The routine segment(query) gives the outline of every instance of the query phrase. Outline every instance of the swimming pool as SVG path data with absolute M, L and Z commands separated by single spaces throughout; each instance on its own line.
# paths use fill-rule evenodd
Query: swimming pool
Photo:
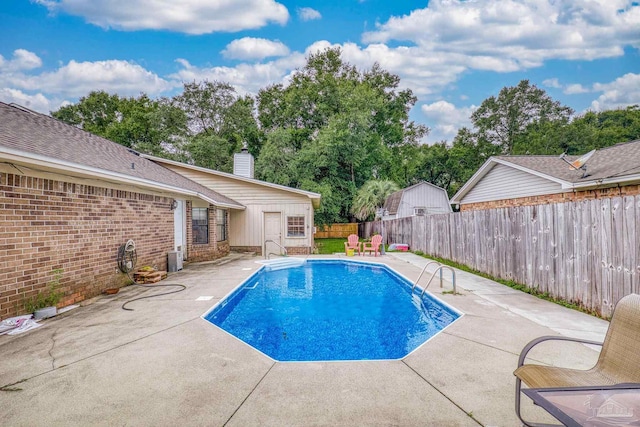
M 265 266 L 246 280 L 242 284 L 205 314 L 203 318 L 278 361 L 313 361 L 401 359 L 458 318 L 461 314 L 427 293 L 422 296 L 411 292 L 411 284 L 402 276 L 383 264 L 336 260 L 308 260 L 300 266 L 275 270 Z

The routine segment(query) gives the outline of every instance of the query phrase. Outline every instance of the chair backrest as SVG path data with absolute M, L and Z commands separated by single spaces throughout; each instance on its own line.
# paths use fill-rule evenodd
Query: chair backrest
M 598 361 L 594 369 L 600 370 L 607 375 L 620 382 L 640 382 L 640 294 L 631 294 L 624 297 L 617 303 L 610 323 Z
M 371 239 L 371 243 L 374 248 L 376 248 L 381 244 L 382 240 L 382 236 L 380 235 L 374 235 Z
M 347 239 L 349 246 L 356 246 L 358 243 L 359 239 L 358 235 L 354 234 L 350 234 Z

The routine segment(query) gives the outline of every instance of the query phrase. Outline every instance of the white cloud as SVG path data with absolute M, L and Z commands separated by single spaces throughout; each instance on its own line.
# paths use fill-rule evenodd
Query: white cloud
M 465 71 L 464 58 L 457 54 L 441 53 L 426 56 L 420 48 L 403 46 L 397 47 L 390 47 L 383 44 L 372 44 L 363 48 L 354 43 L 332 44 L 326 41 L 318 41 L 309 46 L 304 54 L 314 53 L 330 47 L 339 47 L 342 51 L 342 56 L 344 60 L 363 69 L 370 68 L 376 61 L 384 69 L 401 77 L 401 88 L 411 88 L 416 95 L 427 95 L 439 91 L 456 80 L 461 73 Z
M 481 2 L 454 0 L 431 0 L 426 8 L 416 10 L 405 16 L 390 18 L 387 22 L 377 24 L 375 31 L 364 33 L 363 37 L 364 43 L 386 43 L 392 40 L 409 42 L 416 47 L 416 52 L 424 56 L 439 55 L 445 53 L 452 57 L 461 56 L 465 61 L 455 61 L 455 65 L 466 64 L 467 68 L 491 70 L 500 72 L 520 70 L 540 66 L 548 59 L 589 60 L 623 55 L 625 46 L 640 47 L 640 7 L 633 5 L 633 0 L 595 0 L 580 3 L 580 8 L 567 1 L 533 0 L 486 0 Z
M 51 101 L 45 97 L 41 92 L 34 95 L 30 95 L 19 90 L 8 88 L 0 88 L 0 101 L 8 104 L 13 103 L 26 107 L 32 110 L 47 114 L 52 110 L 53 110 Z
M 421 111 L 427 119 L 426 123 L 432 129 L 426 140 L 427 143 L 434 143 L 443 140 L 452 140 L 455 136 L 460 128 L 465 127 L 471 127 L 471 115 L 478 107 L 474 105 L 467 107 L 458 108 L 453 104 L 443 100 L 427 104 L 421 105 Z
M 299 18 L 303 21 L 307 21 L 320 19 L 323 17 L 322 16 L 319 11 L 316 10 L 309 7 L 303 7 L 297 9 L 297 13 Z
M 640 74 L 628 73 L 609 83 L 595 83 L 593 86 L 593 91 L 603 93 L 597 99 L 592 102 L 591 108 L 596 111 L 600 111 L 608 109 L 623 108 L 630 105 L 640 104 Z
M 173 0 L 34 0 L 47 7 L 52 13 L 64 13 L 82 17 L 88 22 L 101 27 L 127 31 L 140 30 L 166 30 L 191 34 L 203 34 L 217 32 L 234 32 L 243 30 L 260 28 L 270 23 L 284 24 L 288 21 L 289 13 L 285 6 L 273 0 L 234 0 L 218 1 L 184 0 L 177 1 Z
M 580 84 L 562 84 L 558 78 L 550 78 L 552 79 L 547 79 L 542 82 L 544 86 L 556 89 L 561 89 L 564 94 L 570 95 L 577 94 L 581 94 L 590 92 L 590 89 Z
M 42 66 L 42 61 L 35 53 L 22 49 L 16 49 L 13 53 L 13 58 L 9 60 L 4 59 L 4 57 L 0 54 L 0 72 L 9 72 L 27 70 L 38 68 Z
M 176 83 L 165 80 L 137 64 L 128 61 L 112 60 L 89 62 L 78 62 L 73 60 L 53 71 L 43 72 L 38 74 L 19 72 L 7 72 L 0 68 L 0 87 L 10 87 L 18 90 L 43 92 L 48 95 L 55 94 L 64 96 L 75 97 L 83 96 L 94 90 L 101 90 L 122 95 L 136 96 L 143 92 L 153 96 L 175 87 Z
M 586 88 L 580 84 L 567 84 L 563 90 L 563 93 L 569 95 L 573 94 L 577 94 L 588 93 L 590 90 Z
M 261 60 L 268 57 L 279 57 L 288 55 L 290 52 L 286 45 L 279 41 L 273 41 L 261 38 L 244 37 L 240 39 L 234 40 L 226 46 L 222 53 L 226 58 L 246 60 Z
M 223 81 L 230 84 L 241 94 L 257 94 L 260 89 L 272 84 L 282 83 L 287 80 L 287 76 L 296 68 L 304 66 L 306 59 L 304 55 L 298 52 L 293 52 L 288 56 L 264 63 L 242 63 L 232 67 L 217 66 L 213 67 L 202 67 L 194 66 L 184 59 L 175 60 L 183 67 L 179 71 L 169 76 L 169 78 L 185 82 L 206 80 L 213 81 Z
M 547 87 L 553 88 L 557 88 L 558 89 L 562 87 L 560 83 L 558 78 L 550 78 L 552 79 L 547 79 L 542 82 L 543 85 Z

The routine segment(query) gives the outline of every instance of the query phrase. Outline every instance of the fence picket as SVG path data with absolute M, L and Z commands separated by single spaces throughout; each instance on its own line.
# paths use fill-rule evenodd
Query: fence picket
M 580 304 L 586 308 L 595 310 L 609 317 L 616 302 L 625 295 L 640 291 L 640 195 L 608 199 L 597 199 L 551 205 L 542 205 L 471 211 L 440 215 L 421 216 L 385 221 L 385 229 L 390 243 L 408 243 L 412 249 L 431 255 L 450 259 L 499 278 L 510 279 L 536 289 Z M 359 229 L 363 238 L 380 231 L 380 221 L 362 224 Z

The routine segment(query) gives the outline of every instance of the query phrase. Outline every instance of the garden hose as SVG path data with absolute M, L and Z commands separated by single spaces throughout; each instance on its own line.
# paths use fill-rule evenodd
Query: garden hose
M 181 284 L 161 284 L 147 285 L 138 283 L 132 278 L 130 274 L 135 268 L 137 260 L 137 254 L 134 241 L 130 239 L 127 243 L 120 246 L 118 250 L 118 254 L 117 258 L 118 268 L 121 272 L 126 274 L 132 284 L 146 288 L 169 287 L 181 287 L 179 289 L 152 295 L 143 296 L 129 300 L 122 304 L 121 309 L 128 311 L 134 311 L 134 309 L 128 308 L 125 306 L 129 303 L 143 299 L 166 295 L 180 292 L 186 289 L 186 286 Z

